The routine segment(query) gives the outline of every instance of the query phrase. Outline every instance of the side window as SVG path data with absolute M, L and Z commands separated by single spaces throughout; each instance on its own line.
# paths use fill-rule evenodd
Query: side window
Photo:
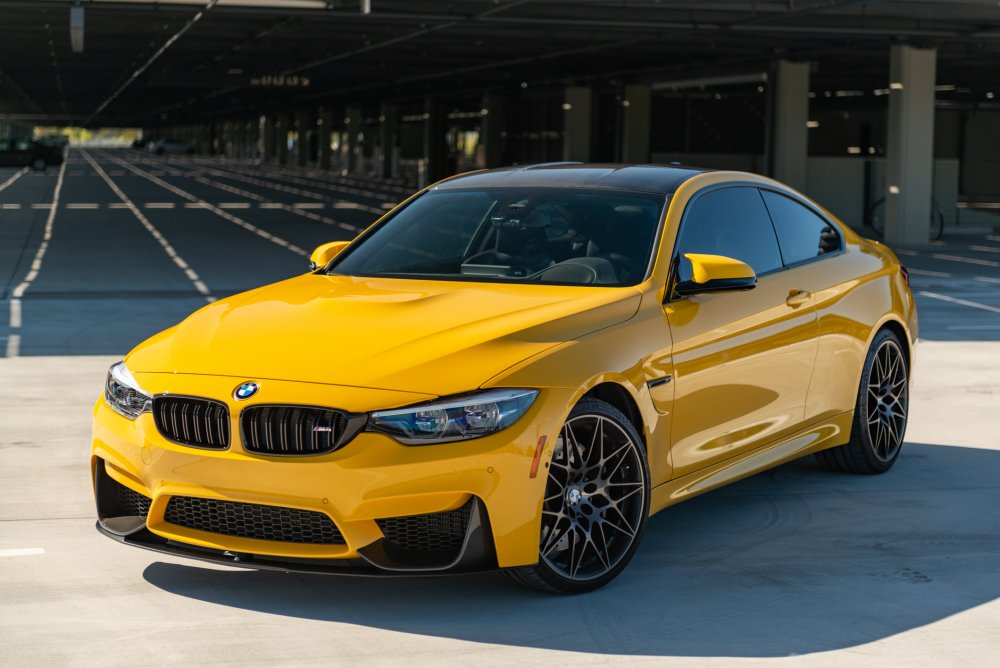
M 745 187 L 727 187 L 705 193 L 692 203 L 683 220 L 678 241 L 678 252 L 681 258 L 679 277 L 682 281 L 690 279 L 691 265 L 682 257 L 684 253 L 714 254 L 733 258 L 749 264 L 758 275 L 782 267 L 782 261 L 772 224 L 757 188 Z
M 830 223 L 808 208 L 796 201 L 783 195 L 762 189 L 761 193 L 774 223 L 782 255 L 786 264 L 792 264 L 841 250 L 841 239 L 839 234 Z

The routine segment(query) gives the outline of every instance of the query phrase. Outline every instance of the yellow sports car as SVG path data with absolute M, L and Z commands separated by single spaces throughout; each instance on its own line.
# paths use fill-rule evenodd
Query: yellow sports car
M 751 174 L 677 167 L 552 164 L 478 172 L 447 179 L 408 199 L 351 242 L 326 243 L 314 252 L 310 273 L 213 303 L 137 347 L 110 371 L 94 410 L 92 469 L 100 531 L 126 544 L 218 563 L 263 569 L 352 574 L 408 574 L 494 570 L 525 586 L 570 593 L 596 589 L 619 575 L 637 549 L 648 515 L 672 504 L 811 452 L 828 468 L 856 473 L 881 473 L 892 467 L 903 443 L 917 318 L 906 272 L 889 248 L 859 237 L 822 208 L 779 182 Z

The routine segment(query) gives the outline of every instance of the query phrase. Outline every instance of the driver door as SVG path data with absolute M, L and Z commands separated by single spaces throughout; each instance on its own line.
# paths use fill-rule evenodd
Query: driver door
M 808 277 L 809 267 L 784 268 L 773 226 L 757 188 L 737 186 L 712 189 L 693 197 L 682 221 L 675 253 L 679 280 L 687 280 L 690 266 L 683 253 L 704 253 L 731 257 L 749 264 L 759 277 L 753 290 L 704 293 L 668 301 L 663 308 L 673 339 L 674 395 L 671 452 L 675 475 L 684 475 L 755 449 L 803 427 L 806 398 L 818 344 L 818 323 Z

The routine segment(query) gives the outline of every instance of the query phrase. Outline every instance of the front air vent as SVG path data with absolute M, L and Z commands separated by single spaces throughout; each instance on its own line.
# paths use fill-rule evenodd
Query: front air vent
M 225 449 L 229 446 L 230 436 L 230 425 L 228 409 L 224 403 L 200 398 L 172 396 L 155 397 L 153 403 L 153 413 L 156 427 L 163 436 L 172 442 L 187 446 L 210 449 Z
M 332 451 L 344 444 L 354 436 L 364 423 L 364 417 L 328 408 L 290 405 L 256 405 L 244 409 L 241 414 L 240 423 L 244 449 L 250 452 L 271 455 L 315 455 Z
M 457 554 L 463 544 L 468 528 L 474 502 L 471 498 L 463 506 L 450 511 L 379 519 L 375 520 L 385 537 L 387 551 L 409 553 L 448 553 Z
M 300 509 L 195 497 L 176 496 L 169 499 L 164 517 L 165 521 L 181 527 L 228 536 L 290 543 L 336 545 L 346 544 L 343 536 L 329 516 L 320 512 Z

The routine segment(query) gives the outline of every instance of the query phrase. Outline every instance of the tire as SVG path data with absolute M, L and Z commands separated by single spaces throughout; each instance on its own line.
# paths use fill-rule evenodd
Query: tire
M 606 402 L 585 397 L 573 407 L 560 434 L 550 465 L 543 504 L 538 564 L 503 570 L 502 577 L 523 586 L 552 593 L 576 594 L 596 590 L 613 580 L 627 565 L 639 545 L 649 512 L 650 479 L 644 444 L 634 424 L 620 411 Z
M 816 453 L 816 459 L 828 470 L 859 474 L 878 474 L 886 472 L 893 466 L 902 448 L 908 414 L 909 367 L 902 344 L 896 334 L 884 328 L 875 337 L 865 360 L 855 410 L 850 441 L 846 444 Z
M 31 166 L 33 170 L 38 171 L 44 171 L 47 167 L 47 162 L 42 157 L 37 157 L 32 160 Z

